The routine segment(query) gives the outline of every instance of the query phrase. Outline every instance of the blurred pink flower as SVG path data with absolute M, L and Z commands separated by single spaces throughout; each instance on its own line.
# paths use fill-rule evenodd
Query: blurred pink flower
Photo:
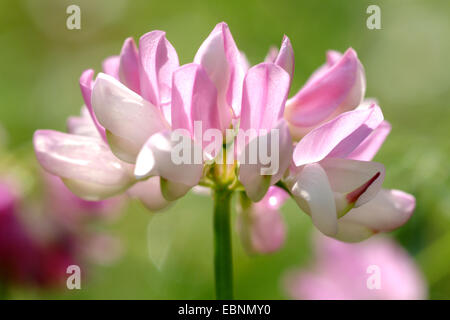
M 404 249 L 389 238 L 378 236 L 358 244 L 348 244 L 318 235 L 315 239 L 315 252 L 316 260 L 310 267 L 289 273 L 285 280 L 285 286 L 290 297 L 297 299 L 321 300 L 336 299 L 342 300 L 353 299 L 425 299 L 427 295 L 426 282 L 412 259 Z M 379 277 L 374 283 L 374 277 Z M 374 285 L 378 281 L 378 285 Z

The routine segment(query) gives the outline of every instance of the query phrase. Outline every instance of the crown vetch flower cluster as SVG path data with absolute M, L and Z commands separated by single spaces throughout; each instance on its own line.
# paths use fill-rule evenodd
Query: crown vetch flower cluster
M 227 25 L 220 22 L 201 45 L 192 63 L 180 66 L 177 53 L 162 31 L 153 31 L 141 36 L 138 47 L 132 38 L 126 39 L 119 56 L 110 57 L 103 63 L 103 72 L 94 77 L 94 70 L 86 70 L 79 80 L 85 104 L 80 117 L 71 117 L 68 122 L 68 133 L 40 129 L 34 135 L 34 145 L 38 160 L 47 171 L 59 176 L 74 193 L 87 199 L 101 199 L 125 192 L 139 198 L 152 210 L 162 209 L 197 185 L 240 192 L 238 230 L 247 249 L 252 252 L 272 252 L 282 245 L 285 232 L 279 209 L 289 194 L 310 217 L 314 225 L 325 235 L 346 241 L 360 241 L 375 233 L 393 230 L 406 222 L 411 215 L 415 205 L 414 197 L 401 191 L 381 189 L 386 170 L 382 164 L 371 161 L 391 129 L 376 101 L 364 100 L 366 84 L 364 69 L 354 50 L 350 48 L 343 54 L 333 51 L 327 53 L 326 63 L 312 74 L 304 86 L 291 99 L 287 99 L 294 72 L 294 53 L 289 38 L 285 36 L 279 50 L 271 49 L 265 61 L 251 68 L 244 55 L 239 51 Z M 238 156 L 247 152 L 262 139 L 266 139 L 276 131 L 278 135 L 277 143 L 279 163 L 277 171 L 261 175 L 264 162 L 248 163 Z M 206 155 L 199 163 L 174 163 L 170 157 L 175 146 L 170 134 L 181 128 L 192 141 L 192 149 Z M 193 126 L 198 120 L 204 129 L 219 129 L 224 135 L 221 155 L 209 153 L 203 142 L 196 137 Z M 229 146 L 235 138 L 224 134 L 230 128 L 255 131 L 240 150 Z M 237 155 L 232 163 L 223 164 L 216 160 L 231 154 Z

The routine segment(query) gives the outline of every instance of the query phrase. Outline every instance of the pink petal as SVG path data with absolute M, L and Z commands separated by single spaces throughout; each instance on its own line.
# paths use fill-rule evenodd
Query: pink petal
M 91 117 L 87 108 L 83 106 L 80 116 L 70 116 L 67 120 L 67 129 L 69 133 L 76 135 L 89 136 L 93 137 L 102 138 L 101 137 Z
M 363 140 L 376 128 L 380 125 L 383 120 L 383 116 L 380 108 L 376 105 L 373 105 L 367 109 L 349 111 L 324 124 L 308 133 L 297 145 L 294 152 L 294 163 L 298 166 L 319 161 L 327 157 L 337 157 L 341 158 L 347 156 L 360 145 Z
M 35 152 L 38 160 L 42 167 L 50 173 L 61 177 L 67 186 L 77 195 L 87 200 L 98 200 L 118 194 L 133 184 L 134 180 L 131 167 L 117 159 L 111 152 L 106 144 L 101 140 L 97 138 L 67 134 L 55 131 L 47 130 L 40 130 L 35 132 L 33 140 Z
M 249 253 L 258 253 L 265 254 L 274 252 L 279 250 L 283 244 L 285 239 L 285 225 L 278 209 L 284 201 L 287 197 L 286 192 L 276 187 L 271 187 L 265 197 L 259 202 L 255 203 L 251 203 L 249 207 L 240 209 L 237 222 L 238 232 L 244 247 Z M 281 197 L 283 201 L 279 201 Z
M 239 170 L 239 180 L 243 185 L 249 198 L 253 201 L 260 201 L 267 191 L 269 187 L 280 180 L 288 168 L 291 161 L 291 156 L 293 147 L 288 127 L 285 121 L 281 120 L 276 127 L 264 135 L 260 135 L 254 138 L 246 145 L 244 149 L 239 152 L 238 161 L 240 165 Z M 271 157 L 267 159 L 262 159 L 259 152 L 261 146 L 266 146 L 270 153 Z M 255 152 L 259 153 L 255 157 L 250 154 Z M 238 142 L 240 145 L 242 142 Z
M 289 75 L 280 67 L 271 63 L 262 63 L 251 68 L 247 73 L 244 80 L 240 125 L 240 129 L 246 130 L 253 129 L 257 130 L 262 129 L 270 130 L 276 125 L 283 116 L 285 104 L 289 88 Z
M 294 67 L 295 63 L 294 58 L 294 52 L 290 41 L 288 37 L 284 35 L 280 50 L 274 62 L 276 64 L 283 68 L 289 75 L 292 82 L 294 71 Z
M 165 38 L 165 32 L 159 31 L 153 31 L 141 36 L 139 43 L 139 52 L 141 67 L 140 78 L 141 92 L 142 96 L 154 105 L 159 107 L 163 104 L 170 100 L 172 79 L 172 73 L 179 65 L 177 53 L 169 41 Z
M 198 120 L 201 124 L 203 132 L 209 129 L 227 129 L 221 127 L 217 103 L 217 91 L 214 85 L 201 65 L 193 64 L 188 64 L 176 70 L 173 75 L 172 96 L 171 108 L 172 114 L 172 130 L 181 128 L 189 131 L 194 138 L 194 122 Z
M 365 81 L 364 72 L 355 52 L 353 49 L 349 49 L 333 66 L 326 68 L 315 74 L 311 78 L 306 84 L 293 98 L 288 101 L 286 109 L 286 117 L 290 123 L 296 126 L 301 126 L 306 127 L 315 125 L 329 117 L 338 107 L 354 108 L 360 104 L 364 96 L 365 88 Z
M 372 160 L 384 142 L 391 130 L 391 126 L 389 122 L 383 121 L 362 143 L 347 156 L 347 158 L 357 160 L 368 161 Z
M 276 58 L 277 59 L 279 52 L 278 48 L 274 46 L 271 46 L 268 51 L 264 60 L 264 62 L 271 63 L 275 63 Z
M 203 66 L 218 90 L 218 102 L 222 114 L 220 119 L 226 119 L 224 116 L 231 112 L 226 110 L 232 108 L 235 117 L 239 117 L 242 92 L 242 83 L 245 71 L 245 64 L 233 38 L 227 24 L 223 22 L 217 24 L 206 40 L 201 45 L 194 59 L 194 62 Z
M 160 179 L 159 177 L 153 177 L 143 181 L 137 183 L 129 189 L 127 193 L 132 197 L 139 199 L 146 208 L 151 211 L 154 212 L 161 210 L 168 207 L 171 203 L 164 198 L 161 192 Z
M 104 141 L 106 141 L 106 137 L 105 130 L 99 123 L 95 114 L 92 107 L 91 99 L 93 86 L 93 82 L 94 70 L 88 69 L 83 72 L 80 78 L 79 82 L 82 95 L 84 101 L 87 108 L 96 128 Z
M 132 37 L 126 39 L 122 48 L 120 56 L 119 77 L 120 81 L 133 91 L 139 94 L 140 92 L 139 67 L 139 57 L 138 50 L 134 41 Z
M 102 68 L 103 72 L 115 78 L 115 79 L 119 80 L 119 72 L 120 60 L 120 56 L 112 56 L 105 59 L 102 64 Z
M 105 74 L 99 73 L 93 89 L 92 98 L 92 104 L 99 121 L 107 130 L 108 142 L 114 154 L 122 160 L 133 164 L 140 149 L 147 139 L 153 134 L 158 131 L 165 130 L 168 126 L 158 108 L 150 104 L 150 103 L 115 79 Z
M 284 190 L 278 187 L 272 186 L 271 186 L 264 197 L 258 204 L 259 204 L 267 208 L 269 208 L 275 210 L 280 209 L 283 204 L 288 200 L 289 196 L 289 194 Z

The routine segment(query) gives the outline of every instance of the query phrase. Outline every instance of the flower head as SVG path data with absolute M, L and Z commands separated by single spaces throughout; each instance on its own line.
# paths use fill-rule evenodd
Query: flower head
M 38 160 L 46 170 L 63 178 L 64 183 L 75 193 L 87 199 L 99 200 L 125 192 L 139 198 L 152 210 L 162 209 L 198 185 L 214 189 L 240 193 L 241 221 L 239 225 L 245 242 L 257 252 L 268 252 L 280 247 L 284 239 L 278 209 L 270 205 L 270 194 L 279 188 L 284 189 L 311 218 L 315 226 L 326 235 L 348 241 L 358 241 L 378 232 L 391 230 L 408 221 L 414 207 L 414 197 L 401 192 L 381 189 L 385 173 L 384 165 L 371 161 L 391 129 L 377 103 L 364 99 L 366 85 L 364 71 L 355 51 L 350 48 L 343 54 L 331 50 L 327 55 L 327 63 L 313 74 L 302 89 L 289 100 L 288 96 L 294 72 L 294 50 L 289 38 L 284 36 L 280 50 L 271 50 L 265 61 L 250 68 L 245 56 L 240 52 L 226 23 L 219 23 L 201 45 L 192 63 L 179 66 L 177 53 L 162 31 L 153 31 L 142 36 L 137 47 L 131 38 L 126 40 L 119 55 L 105 60 L 102 72 L 95 79 L 93 70 L 86 70 L 79 80 L 85 104 L 81 117 L 69 119 L 69 134 L 46 130 L 35 132 L 34 143 Z M 269 226 L 268 221 L 274 221 L 274 231 Z

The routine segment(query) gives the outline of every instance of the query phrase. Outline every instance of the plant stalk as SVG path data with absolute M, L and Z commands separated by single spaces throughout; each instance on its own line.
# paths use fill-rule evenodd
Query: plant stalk
M 228 188 L 221 188 L 214 190 L 214 234 L 215 252 L 214 257 L 215 279 L 215 283 L 216 299 L 221 300 L 229 300 L 233 299 L 233 276 L 231 230 L 230 222 L 231 220 L 230 206 L 232 193 Z

